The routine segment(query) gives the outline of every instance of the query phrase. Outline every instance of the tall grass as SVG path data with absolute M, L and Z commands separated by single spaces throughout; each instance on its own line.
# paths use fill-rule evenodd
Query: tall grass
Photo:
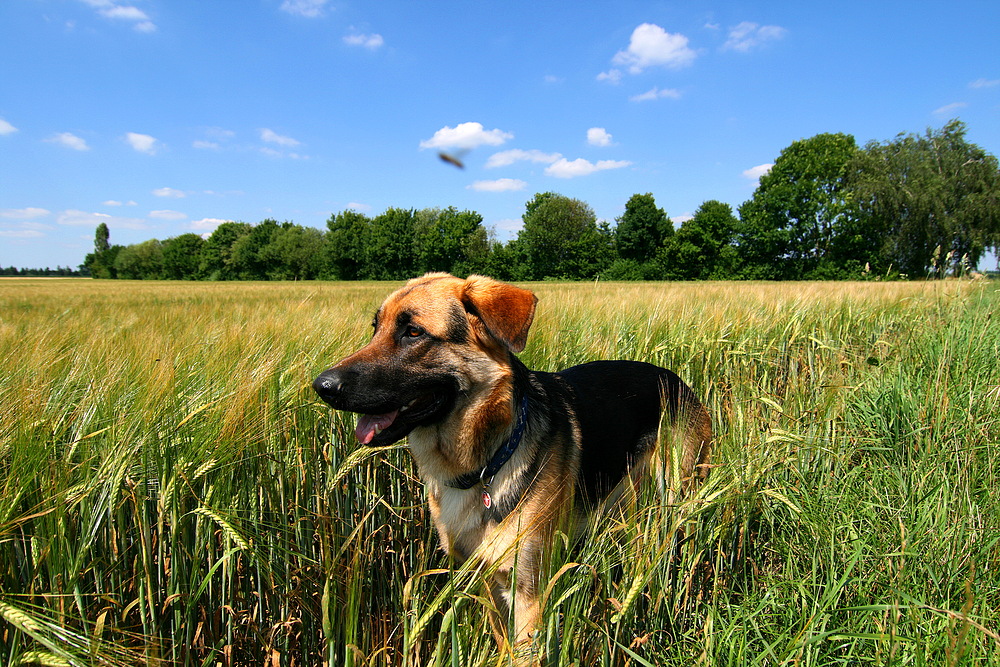
M 456 569 L 438 551 L 406 449 L 372 450 L 355 447 L 351 417 L 333 413 L 316 401 L 308 384 L 319 371 L 366 340 L 371 316 L 390 284 L 190 284 L 20 280 L 0 282 L 0 659 L 3 664 L 338 665 L 505 665 L 488 629 L 482 575 L 471 565 Z M 550 665 L 1000 664 L 1000 327 L 991 320 L 1000 302 L 997 287 L 950 282 L 893 284 L 538 284 L 539 312 L 523 358 L 530 367 L 549 370 L 598 358 L 638 358 L 673 368 L 707 399 L 718 434 L 712 475 L 697 493 L 678 502 L 654 482 L 589 528 L 587 540 L 556 540 L 538 645 Z

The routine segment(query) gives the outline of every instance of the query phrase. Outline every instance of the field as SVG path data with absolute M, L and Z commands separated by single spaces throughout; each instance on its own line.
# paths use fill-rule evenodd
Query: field
M 315 399 L 309 384 L 317 373 L 367 340 L 372 312 L 393 285 L 372 283 L 191 283 L 16 280 L 0 286 L 0 663 L 52 665 L 507 665 L 488 630 L 480 572 L 454 567 L 438 552 L 406 448 L 366 450 L 353 442 L 353 417 L 333 413 Z M 717 429 L 716 457 L 708 483 L 678 504 L 650 483 L 637 502 L 595 524 L 583 542 L 557 542 L 538 642 L 550 665 L 1000 665 L 1000 333 L 997 283 L 930 283 L 822 283 L 534 284 L 540 307 L 522 360 L 547 371 L 597 358 L 643 359 L 672 368 L 706 399 Z

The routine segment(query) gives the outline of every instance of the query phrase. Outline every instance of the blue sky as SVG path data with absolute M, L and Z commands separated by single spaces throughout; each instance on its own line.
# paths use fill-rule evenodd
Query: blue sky
M 390 207 L 455 207 L 477 210 L 502 240 L 516 233 L 525 204 L 536 192 L 553 191 L 586 200 L 600 218 L 614 222 L 631 194 L 651 192 L 677 224 L 710 198 L 738 206 L 752 195 L 758 176 L 790 142 L 824 132 L 849 132 L 861 144 L 940 126 L 955 116 L 969 124 L 968 138 L 994 154 L 1000 153 L 1000 2 L 985 2 L 603 2 L 444 2 L 329 0 L 217 0 L 201 2 L 154 0 L 1 0 L 0 5 L 0 266 L 77 266 L 92 248 L 95 226 L 107 222 L 113 243 L 126 244 L 190 232 L 209 233 L 221 220 L 259 221 L 268 217 L 323 228 L 330 214 L 350 208 L 374 215 Z M 437 150 L 467 150 L 460 170 L 437 159 Z

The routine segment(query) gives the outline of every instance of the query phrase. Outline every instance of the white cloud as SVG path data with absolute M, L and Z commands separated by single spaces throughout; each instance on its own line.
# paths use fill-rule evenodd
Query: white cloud
M 598 127 L 588 128 L 587 135 L 587 140 L 590 145 L 604 147 L 610 146 L 613 142 L 611 134 L 607 132 L 605 128 Z
M 749 180 L 758 181 L 763 176 L 769 172 L 774 165 L 770 163 L 765 163 L 743 171 L 742 175 Z
M 439 149 L 456 148 L 470 149 L 483 145 L 501 145 L 506 141 L 513 138 L 513 134 L 496 129 L 486 131 L 480 122 L 466 122 L 457 125 L 453 128 L 446 126 L 436 132 L 431 139 L 420 142 L 420 148 L 435 148 Z
M 342 40 L 347 44 L 353 46 L 360 46 L 372 50 L 376 50 L 385 44 L 382 35 L 377 34 L 353 34 L 345 36 Z
M 108 18 L 135 21 L 148 21 L 148 16 L 141 10 L 133 6 L 127 6 L 113 5 L 105 9 L 101 10 L 101 14 Z
M 508 166 L 518 161 L 528 161 L 532 162 L 550 164 L 556 161 L 563 156 L 559 153 L 547 153 L 537 150 L 531 150 L 514 149 L 503 151 L 493 154 L 487 161 L 485 167 L 490 168 L 503 167 Z
M 136 202 L 131 200 L 127 202 L 123 202 L 116 200 L 108 200 L 102 203 L 103 206 L 113 207 L 128 206 L 136 206 L 137 204 Z
M 616 85 L 620 83 L 622 77 L 622 73 L 619 69 L 613 68 L 607 72 L 603 72 L 597 75 L 597 81 L 605 81 Z
M 260 130 L 260 137 L 262 141 L 285 147 L 293 147 L 298 146 L 302 143 L 291 137 L 280 135 L 270 129 L 264 128 Z
M 84 211 L 71 209 L 65 211 L 58 216 L 56 222 L 61 225 L 95 227 L 103 222 L 111 228 L 145 229 L 147 225 L 143 219 L 118 217 L 102 213 L 89 213 Z
M 21 239 L 39 238 L 44 236 L 43 232 L 33 229 L 22 229 L 18 230 L 0 230 L 0 238 Z
M 211 232 L 222 223 L 226 222 L 228 220 L 212 218 L 204 218 L 190 223 L 190 228 L 194 230 Z
M 42 208 L 30 207 L 19 209 L 0 209 L 0 218 L 6 219 L 27 220 L 47 216 L 51 212 Z
M 126 142 L 137 152 L 153 155 L 157 152 L 159 145 L 157 139 L 149 135 L 131 132 L 125 135 Z
M 969 105 L 964 102 L 956 102 L 941 107 L 933 111 L 933 114 L 938 115 L 945 115 L 966 107 Z
M 177 211 L 169 210 L 155 210 L 149 212 L 148 217 L 155 219 L 171 221 L 185 219 L 189 217 L 185 214 Z
M 662 66 L 677 69 L 691 64 L 697 55 L 695 51 L 688 46 L 688 37 L 678 33 L 668 33 L 660 26 L 644 22 L 633 31 L 628 48 L 617 53 L 612 60 L 614 65 L 628 68 L 630 73 L 637 74 L 650 66 Z
M 969 83 L 969 87 L 974 89 L 994 87 L 1000 85 L 1000 79 L 995 79 L 989 80 L 984 78 L 980 78 L 976 80 Z M 2 133 L 1 129 L 0 133 Z
M 591 174 L 599 171 L 623 168 L 631 165 L 631 162 L 618 160 L 601 160 L 596 163 L 592 163 L 582 158 L 571 161 L 561 158 L 545 169 L 545 174 L 547 175 L 559 178 L 572 178 Z
M 681 92 L 675 89 L 661 89 L 655 86 L 652 89 L 644 93 L 630 97 L 629 100 L 633 102 L 639 102 L 650 101 L 663 98 L 678 99 L 681 97 Z
M 132 22 L 132 26 L 136 31 L 148 33 L 156 31 L 156 26 L 145 12 L 134 6 L 117 4 L 111 0 L 81 0 L 86 4 L 94 8 L 105 18 L 127 22 Z
M 762 26 L 752 22 L 742 22 L 730 30 L 727 41 L 723 45 L 722 49 L 743 52 L 747 52 L 767 42 L 783 38 L 788 33 L 786 29 L 778 26 L 768 25 Z
M 310 18 L 316 18 L 322 16 L 326 4 L 329 0 L 284 0 L 279 9 L 290 14 Z
M 19 130 L 7 121 L 1 118 L 0 119 L 0 136 L 11 134 L 16 132 Z
M 56 144 L 73 150 L 82 151 L 86 151 L 90 149 L 85 140 L 69 132 L 65 132 L 54 135 L 44 141 Z
M 351 210 L 362 213 L 370 211 L 372 208 L 370 205 L 356 202 L 350 202 L 346 205 L 345 210 Z
M 203 140 L 196 140 L 192 142 L 192 147 L 197 149 L 208 150 L 217 150 L 221 148 L 220 144 L 214 142 Z
M 504 178 L 494 180 L 484 180 L 476 181 L 467 187 L 467 189 L 483 192 L 503 192 L 523 190 L 527 186 L 526 182 L 518 179 Z
M 162 187 L 152 191 L 153 196 L 168 198 L 182 198 L 186 197 L 186 193 L 183 191 L 168 187 Z

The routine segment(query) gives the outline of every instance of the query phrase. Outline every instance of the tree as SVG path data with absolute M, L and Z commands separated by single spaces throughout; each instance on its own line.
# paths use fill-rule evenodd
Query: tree
M 222 223 L 210 235 L 202 249 L 199 267 L 199 274 L 210 280 L 231 280 L 237 278 L 232 262 L 232 249 L 238 239 L 250 233 L 252 226 L 247 223 L 230 221 Z
M 600 274 L 611 262 L 613 240 L 609 229 L 605 224 L 603 231 L 597 227 L 595 212 L 585 202 L 550 192 L 537 194 L 526 205 L 526 211 L 523 217 L 523 227 L 517 236 L 517 245 L 524 254 L 527 267 L 527 279 L 590 279 Z
M 352 210 L 348 210 L 333 215 L 327 220 L 326 247 L 327 266 L 330 278 L 340 280 L 355 280 L 361 277 L 364 270 L 367 241 L 371 220 L 362 213 Z
M 859 219 L 871 234 L 861 241 L 869 243 L 872 262 L 880 272 L 892 268 L 914 277 L 927 275 L 944 276 L 950 271 L 958 271 L 963 259 L 974 267 L 987 247 L 997 248 L 1000 234 L 1000 173 L 996 157 L 966 140 L 966 125 L 958 120 L 952 120 L 939 131 L 928 129 L 923 136 L 901 134 L 887 143 L 868 143 L 852 163 L 850 186 Z
M 647 192 L 646 194 L 635 194 L 627 201 L 624 214 L 616 220 L 615 235 L 615 243 L 618 254 L 621 258 L 642 263 L 652 260 L 667 238 L 674 233 L 673 225 L 664 210 L 657 207 L 653 195 Z
M 116 257 L 122 246 L 111 246 L 109 242 L 110 236 L 109 229 L 105 223 L 101 223 L 96 227 L 94 252 L 86 255 L 83 266 L 93 278 L 106 279 L 116 277 L 114 265 Z
M 270 245 L 281 228 L 275 219 L 266 219 L 252 227 L 248 233 L 237 238 L 232 245 L 229 261 L 232 271 L 233 277 L 238 280 L 268 280 L 268 272 L 273 266 L 275 258 L 271 252 Z
M 326 239 L 320 230 L 310 227 L 305 227 L 293 224 L 285 224 L 274 236 L 263 254 L 271 263 L 266 273 L 269 280 L 308 280 L 317 278 L 322 270 Z
M 482 215 L 469 211 L 458 211 L 454 206 L 446 209 L 424 209 L 416 213 L 414 219 L 414 237 L 417 273 L 436 271 L 459 273 L 467 272 L 471 252 L 481 252 L 481 245 L 485 238 L 485 231 L 482 227 Z M 473 238 L 480 230 L 484 233 L 481 239 Z
M 168 239 L 162 243 L 163 278 L 173 280 L 195 280 L 200 277 L 199 273 L 201 264 L 201 252 L 206 243 L 202 237 L 192 232 Z
M 107 251 L 110 247 L 109 241 L 110 235 L 109 230 L 106 224 L 102 222 L 96 227 L 95 244 L 95 253 L 99 254 Z
M 841 224 L 847 221 L 849 207 L 844 190 L 847 171 L 858 150 L 853 137 L 845 134 L 820 134 L 811 138 L 794 142 L 783 150 L 768 173 L 763 176 L 752 198 L 740 207 L 740 220 L 737 242 L 742 268 L 742 277 L 760 279 L 800 279 L 806 277 L 823 263 Z
M 390 208 L 371 221 L 365 247 L 365 259 L 361 277 L 373 280 L 400 280 L 413 277 L 416 267 L 416 256 L 414 250 L 414 238 L 415 212 L 411 209 Z
M 682 223 L 678 231 L 671 237 L 658 258 L 665 278 L 674 279 L 729 279 L 734 277 L 737 261 L 736 250 L 732 243 L 739 223 L 729 205 L 715 200 L 703 202 L 692 218 Z
M 122 248 L 115 260 L 115 269 L 119 278 L 137 280 L 154 280 L 162 278 L 163 266 L 163 255 L 161 242 L 156 239 L 151 239 L 144 242 Z

